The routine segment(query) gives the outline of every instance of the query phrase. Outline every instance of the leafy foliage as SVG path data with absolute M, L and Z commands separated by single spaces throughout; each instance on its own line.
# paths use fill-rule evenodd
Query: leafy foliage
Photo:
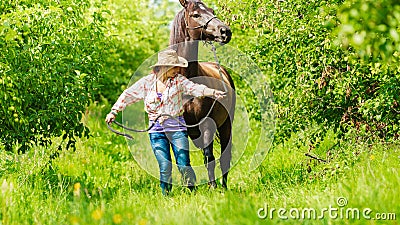
M 88 130 L 80 121 L 89 103 L 103 97 L 114 101 L 127 84 L 133 71 L 150 55 L 157 51 L 163 42 L 154 37 L 162 37 L 167 44 L 168 30 L 168 19 L 174 16 L 165 12 L 158 15 L 159 20 L 154 19 L 158 7 L 168 8 L 171 4 L 159 4 L 149 7 L 150 1 L 134 2 L 121 0 L 115 5 L 102 1 L 85 1 L 67 0 L 63 1 L 38 0 L 34 1 L 6 1 L 1 3 L 0 32 L 0 68 L 1 74 L 0 85 L 1 114 L 5 116 L 0 123 L 0 140 L 9 151 L 16 142 L 20 147 L 20 151 L 25 151 L 31 144 L 48 145 L 52 136 L 61 136 L 68 141 L 67 147 L 75 143 L 75 137 L 88 136 Z
M 232 1 L 221 1 L 218 6 L 221 10 L 223 20 L 228 21 L 232 27 L 234 36 L 232 42 L 254 59 L 267 76 L 259 79 L 266 79 L 271 85 L 274 96 L 277 119 L 277 128 L 275 136 L 276 143 L 286 140 L 294 133 L 304 130 L 312 124 L 318 124 L 321 129 L 315 130 L 314 139 L 322 132 L 332 129 L 339 131 L 339 136 L 353 129 L 357 130 L 363 134 L 375 134 L 376 137 L 397 138 L 399 131 L 397 124 L 399 120 L 398 96 L 399 90 L 399 71 L 398 56 L 394 54 L 393 63 L 379 62 L 372 57 L 364 59 L 351 48 L 345 48 L 337 43 L 337 34 L 341 24 L 337 15 L 338 10 L 344 8 L 344 1 L 333 0 L 329 1 L 272 1 L 256 0 L 258 1 L 243 1 L 239 3 Z M 378 34 L 390 41 L 389 34 L 393 34 L 388 27 L 388 32 Z M 377 21 L 372 16 L 368 21 Z M 386 1 L 379 1 L 375 4 L 382 4 Z M 358 8 L 357 4 L 350 7 Z M 360 16 L 367 13 L 359 13 Z M 364 42 L 369 43 L 370 39 Z M 393 15 L 397 15 L 394 10 Z
M 0 83 L 2 91 L 0 92 L 1 112 L 4 117 L 0 123 L 0 140 L 9 150 L 14 143 L 19 143 L 23 152 L 31 143 L 44 145 L 49 143 L 52 136 L 64 135 L 64 139 L 69 139 L 68 145 L 73 144 L 75 136 L 88 135 L 88 130 L 80 123 L 80 119 L 85 110 L 87 105 L 93 98 L 94 92 L 98 91 L 98 81 L 102 74 L 102 68 L 105 58 L 102 53 L 107 47 L 107 40 L 102 31 L 101 15 L 95 13 L 88 15 L 89 21 L 85 14 L 89 5 L 89 1 L 63 1 L 57 4 L 53 1 L 23 2 L 6 1 L 2 3 L 3 12 L 0 18 L 0 45 L 1 51 L 0 64 L 1 78 Z
M 356 49 L 359 56 L 368 58 L 371 56 L 379 60 L 390 60 L 394 54 L 398 55 L 400 48 L 400 3 L 395 0 L 366 1 L 354 0 L 349 0 L 339 8 L 338 14 L 341 24 L 338 30 L 338 37 L 342 44 L 346 47 L 350 45 Z
M 119 95 L 126 87 L 136 69 L 149 57 L 168 45 L 169 33 L 169 24 L 175 15 L 176 7 L 181 5 L 166 1 L 158 2 L 149 0 L 141 1 L 119 0 L 112 3 L 103 2 L 99 9 L 107 10 L 111 14 L 106 15 L 107 20 L 105 25 L 106 29 L 105 34 L 111 37 L 113 46 L 107 50 L 107 60 L 104 65 L 104 70 L 105 76 L 100 82 L 101 87 L 97 100 L 100 100 L 100 95 L 111 102 L 115 102 Z

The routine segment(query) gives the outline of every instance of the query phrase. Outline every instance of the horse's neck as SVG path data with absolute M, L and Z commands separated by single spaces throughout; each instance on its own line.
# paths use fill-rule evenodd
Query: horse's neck
M 172 48 L 176 50 L 178 55 L 184 58 L 188 61 L 188 67 L 186 71 L 185 76 L 188 78 L 195 77 L 199 75 L 198 51 L 199 46 L 197 41 L 185 41 L 183 42 L 182 42 L 172 46 Z
M 192 41 L 183 41 L 185 42 L 178 43 L 176 47 L 177 53 L 179 56 L 183 57 L 190 62 L 197 62 L 198 60 L 198 49 L 199 47 L 198 42 Z
M 199 71 L 198 54 L 198 42 L 188 41 L 185 42 L 180 44 L 178 50 L 178 55 L 185 58 L 189 63 L 185 76 L 188 78 L 195 77 L 199 75 Z

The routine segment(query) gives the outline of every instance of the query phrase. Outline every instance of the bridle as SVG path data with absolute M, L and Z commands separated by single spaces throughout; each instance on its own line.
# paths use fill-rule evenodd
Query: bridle
M 213 19 L 217 18 L 214 14 L 204 25 L 200 25 L 195 27 L 189 27 L 186 17 L 186 11 L 184 11 L 184 15 L 183 16 L 186 28 L 186 30 L 191 30 L 202 29 L 201 32 L 201 38 L 202 40 L 203 30 L 207 30 L 208 25 Z M 204 44 L 209 44 L 212 46 L 211 50 L 213 51 L 214 57 L 215 60 L 218 67 L 219 75 L 224 87 L 224 91 L 227 92 L 227 88 L 225 82 L 223 82 L 223 76 L 222 78 L 221 67 L 218 58 L 216 54 L 216 49 L 214 45 L 211 41 L 204 41 Z M 190 34 L 188 34 L 188 35 L 190 39 Z M 215 102 L 215 100 L 213 105 L 214 107 Z M 212 110 L 212 107 L 211 108 Z
M 200 25 L 195 27 L 189 27 L 186 17 L 186 11 L 184 14 L 184 19 L 185 25 L 187 30 L 194 30 L 202 28 L 202 30 L 203 30 L 207 29 L 208 25 L 213 19 L 217 18 L 216 16 L 212 16 L 204 25 Z
M 207 29 L 208 25 L 212 20 L 217 18 L 214 14 L 207 22 L 202 25 L 201 25 L 194 27 L 190 27 L 186 18 L 186 11 L 184 11 L 183 15 L 185 26 L 187 31 L 192 30 L 192 31 L 194 30 L 201 29 L 200 38 L 201 39 L 203 39 L 203 34 L 206 29 Z M 189 32 L 186 32 L 186 37 L 189 38 L 190 38 L 190 36 Z

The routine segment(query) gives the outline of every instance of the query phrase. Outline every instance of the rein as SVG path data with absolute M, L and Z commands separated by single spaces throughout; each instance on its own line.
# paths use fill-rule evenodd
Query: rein
M 210 115 L 218 99 L 216 98 L 210 108 L 206 116 L 201 119 L 198 123 L 192 125 L 188 125 L 184 123 L 183 123 L 173 116 L 169 114 L 162 114 L 158 115 L 154 121 L 152 121 L 152 122 L 148 128 L 142 130 L 130 128 L 125 126 L 122 124 L 116 121 L 115 120 L 110 123 L 106 123 L 109 130 L 117 134 L 125 137 L 131 140 L 134 138 L 130 135 L 116 130 L 111 127 L 111 123 L 113 123 L 118 126 L 126 130 L 139 133 L 148 131 L 155 125 L 159 118 L 164 116 L 170 118 L 174 120 L 179 124 L 187 128 L 191 128 L 196 127 L 203 123 Z M 220 64 L 216 54 L 216 49 L 213 43 L 211 42 L 207 42 L 212 46 L 211 50 L 213 51 L 215 60 L 218 67 L 220 78 L 223 84 L 225 93 L 228 91 L 225 83 L 223 80 Z
M 217 99 L 215 99 L 209 111 L 206 116 L 201 119 L 197 124 L 189 125 L 183 123 L 173 116 L 169 114 L 161 114 L 158 116 L 156 118 L 151 124 L 148 128 L 141 130 L 131 128 L 127 127 L 120 123 L 114 120 L 115 121 L 111 122 L 122 128 L 126 130 L 139 133 L 148 131 L 155 125 L 157 120 L 161 117 L 163 116 L 168 117 L 174 120 L 181 125 L 187 128 L 192 128 L 198 126 L 204 122 L 209 116 L 214 106 L 217 101 Z M 111 127 L 111 123 L 107 123 L 107 125 L 108 129 L 117 134 L 129 138 L 127 139 L 133 140 L 133 137 L 130 135 L 116 130 Z

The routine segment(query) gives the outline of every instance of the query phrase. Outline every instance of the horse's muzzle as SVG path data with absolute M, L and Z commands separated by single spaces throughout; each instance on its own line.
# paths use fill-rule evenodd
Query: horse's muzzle
M 219 31 L 219 34 L 217 35 L 215 35 L 215 40 L 216 42 L 220 42 L 222 44 L 226 44 L 230 42 L 232 35 L 232 33 L 229 27 L 227 26 L 221 26 L 218 31 Z
M 221 28 L 221 35 L 223 39 L 223 41 L 221 42 L 225 43 L 225 44 L 230 42 L 232 35 L 232 33 L 229 27 L 225 28 Z

